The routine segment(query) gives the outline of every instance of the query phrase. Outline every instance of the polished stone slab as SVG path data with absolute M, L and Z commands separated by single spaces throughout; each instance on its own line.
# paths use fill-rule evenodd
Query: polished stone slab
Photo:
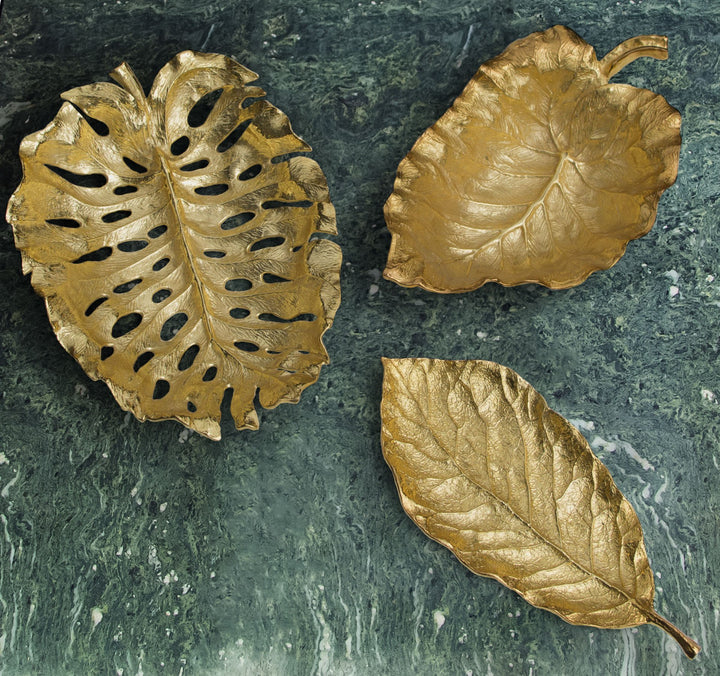
M 3 205 L 21 178 L 17 150 L 21 137 L 49 123 L 65 89 L 100 79 L 126 59 L 145 85 L 173 54 L 187 48 L 230 54 L 258 73 L 271 101 L 287 112 L 328 176 L 344 249 L 343 303 L 326 341 L 333 361 L 297 405 L 262 412 L 259 432 L 235 432 L 227 421 L 220 444 L 208 441 L 173 423 L 140 423 L 117 407 L 105 385 L 91 382 L 54 339 L 41 302 L 23 276 L 8 227 L 0 234 L 0 674 L 533 674 L 718 674 L 720 461 L 720 351 L 719 112 L 720 5 L 702 0 L 402 1 L 292 3 L 254 0 L 80 1 L 5 0 L 0 21 L 0 200 Z M 558 23 L 569 25 L 604 54 L 625 38 L 655 32 L 670 36 L 669 61 L 640 60 L 623 70 L 620 80 L 659 92 L 684 115 L 679 181 L 661 199 L 657 225 L 611 269 L 568 291 L 490 285 L 470 294 L 443 296 L 398 287 L 380 278 L 390 239 L 381 214 L 397 165 L 422 130 L 440 116 L 480 64 L 517 38 Z M 639 513 L 657 582 L 657 609 L 699 641 L 705 650 L 692 664 L 656 627 L 609 631 L 570 626 L 552 614 L 535 609 L 495 582 L 473 576 L 442 547 L 426 538 L 403 513 L 379 446 L 380 357 L 488 358 L 510 366 L 530 381 L 557 411 L 576 422 Z

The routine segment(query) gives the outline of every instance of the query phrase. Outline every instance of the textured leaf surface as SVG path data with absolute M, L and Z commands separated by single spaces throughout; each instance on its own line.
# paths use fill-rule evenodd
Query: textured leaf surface
M 257 392 L 263 407 L 297 401 L 302 390 L 315 380 L 328 357 L 320 337 L 331 324 L 339 302 L 340 247 L 327 240 L 310 238 L 315 233 L 335 233 L 335 217 L 323 173 L 315 161 L 298 155 L 311 149 L 293 133 L 286 115 L 261 98 L 265 91 L 249 84 L 258 76 L 225 56 L 183 51 L 160 71 L 147 98 L 129 67 L 124 63 L 110 75 L 123 86 L 100 82 L 68 91 L 57 117 L 44 129 L 27 137 L 20 146 L 24 177 L 7 210 L 26 273 L 31 271 L 33 287 L 46 299 L 48 314 L 60 341 L 92 378 L 105 380 L 120 404 L 141 419 L 175 419 L 211 438 L 220 438 L 220 404 L 226 389 L 233 388 L 231 411 L 238 428 L 258 428 L 253 400 Z
M 567 28 L 559 26 L 514 42 L 499 56 L 483 64 L 450 109 L 422 135 L 399 166 L 394 191 L 385 205 L 386 220 L 393 237 L 384 276 L 400 284 L 442 292 L 468 291 L 492 280 L 508 286 L 534 281 L 556 289 L 578 285 L 593 271 L 610 267 L 623 255 L 628 241 L 646 234 L 654 224 L 659 196 L 676 180 L 680 143 L 680 114 L 658 94 L 607 80 L 625 65 L 640 56 L 667 58 L 667 38 L 652 35 L 626 41 L 599 62 L 592 47 Z
M 552 611 L 570 623 L 609 628 L 630 627 L 651 622 L 668 631 L 692 658 L 700 647 L 653 610 L 654 584 L 637 515 L 580 433 L 562 417 L 548 408 L 544 398 L 513 371 L 494 362 L 415 359 L 385 360 L 382 411 L 382 443 L 384 455 L 393 472 L 404 510 L 426 534 L 447 547 L 474 573 L 494 578 L 517 592 L 533 605 Z

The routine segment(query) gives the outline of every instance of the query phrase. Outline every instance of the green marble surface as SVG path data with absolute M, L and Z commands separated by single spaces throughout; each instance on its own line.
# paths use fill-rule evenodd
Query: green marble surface
M 18 142 L 53 118 L 64 89 L 102 79 L 123 60 L 129 61 L 145 85 L 173 54 L 187 48 L 226 53 L 259 73 L 271 101 L 286 111 L 329 177 L 344 255 L 343 302 L 326 342 L 333 360 L 298 404 L 262 412 L 259 432 L 235 432 L 226 419 L 221 443 L 210 442 L 173 423 L 140 423 L 116 405 L 105 385 L 91 382 L 54 339 L 40 300 L 23 277 L 9 227 L 0 232 L 0 675 L 21 674 L 495 674 L 719 674 L 718 631 L 720 368 L 720 242 L 717 211 L 720 92 L 720 3 L 703 0 L 476 0 L 391 0 L 293 3 L 262 0 L 157 1 L 5 0 L 0 21 L 0 199 L 3 204 L 19 181 Z M 397 165 L 421 131 L 444 111 L 479 65 L 515 39 L 557 23 L 569 25 L 604 54 L 626 37 L 661 32 L 670 36 L 670 61 L 639 60 L 623 70 L 622 81 L 661 92 L 684 115 L 679 180 L 661 199 L 658 221 L 649 235 L 632 243 L 621 262 L 573 290 L 554 292 L 535 286 L 506 289 L 492 284 L 468 295 L 443 296 L 401 288 L 380 279 L 390 239 L 381 214 Z M 546 396 L 551 406 L 578 424 L 640 515 L 657 584 L 657 608 L 701 643 L 705 651 L 692 663 L 654 626 L 613 632 L 573 626 L 532 607 L 495 582 L 471 575 L 448 551 L 425 537 L 403 513 L 379 445 L 380 356 L 494 359 L 515 369 Z

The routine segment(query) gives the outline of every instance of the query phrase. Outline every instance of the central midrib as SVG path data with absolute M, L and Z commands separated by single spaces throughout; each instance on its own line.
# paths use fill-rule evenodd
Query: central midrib
M 241 362 L 237 356 L 227 351 L 217 339 L 209 320 L 210 315 L 207 308 L 203 286 L 198 272 L 195 267 L 192 255 L 184 233 L 183 222 L 177 207 L 177 203 L 172 180 L 172 175 L 160 150 L 156 146 L 155 153 L 160 163 L 168 193 L 169 201 L 188 265 L 192 274 L 192 283 L 200 300 L 202 311 L 202 321 L 211 344 L 224 355 L 233 359 L 246 368 L 251 368 Z M 144 95 L 142 88 L 135 78 L 134 74 L 130 73 L 129 84 L 123 83 L 137 102 L 144 115 L 146 123 L 151 130 L 156 128 L 155 118 L 151 113 L 151 104 Z M 157 132 L 150 136 L 162 136 Z
M 536 200 L 529 204 L 523 215 L 515 224 L 504 230 L 502 230 L 495 236 L 476 248 L 478 252 L 483 251 L 496 242 L 515 230 L 525 228 L 527 219 L 540 204 L 543 204 L 545 199 L 554 185 L 559 185 L 559 178 L 564 165 L 571 159 L 567 153 L 562 153 L 559 158 L 555 171 L 553 175 L 548 182 L 540 196 Z
M 185 236 L 182 220 L 178 211 L 174 189 L 170 172 L 166 165 L 164 158 L 160 155 L 160 161 L 169 195 L 169 201 L 177 226 L 186 259 L 192 273 L 192 280 L 201 303 L 202 311 L 202 320 L 211 342 L 220 349 L 222 349 L 216 338 L 212 327 L 209 322 L 209 316 L 204 295 L 204 290 Z
M 166 164 L 163 156 L 158 152 L 159 161 L 161 165 L 169 195 L 169 200 L 175 220 L 187 262 L 192 274 L 192 280 L 201 303 L 202 311 L 202 321 L 212 345 L 224 355 L 236 362 L 246 369 L 257 372 L 261 372 L 251 364 L 245 363 L 236 355 L 225 348 L 216 337 L 209 319 L 210 315 L 205 299 L 204 287 L 199 274 L 195 266 L 193 257 L 186 239 L 183 222 L 177 206 L 176 196 L 174 191 L 171 173 Z M 269 372 L 263 372 L 263 375 L 274 375 Z

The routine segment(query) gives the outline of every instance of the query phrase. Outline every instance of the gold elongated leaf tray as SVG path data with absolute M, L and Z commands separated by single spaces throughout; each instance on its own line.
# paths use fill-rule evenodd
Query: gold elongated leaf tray
M 487 361 L 449 361 L 426 359 L 383 359 L 385 370 L 382 404 L 382 446 L 385 459 L 391 467 L 404 510 L 427 535 L 450 549 L 473 573 L 493 578 L 520 594 L 529 603 L 553 612 L 570 623 L 605 628 L 621 628 L 653 623 L 669 633 L 692 659 L 701 647 L 653 610 L 654 586 L 638 516 L 577 429 L 548 407 L 543 397 L 511 369 Z
M 336 234 L 335 214 L 319 164 L 303 155 L 311 148 L 293 133 L 287 116 L 263 99 L 254 73 L 225 56 L 184 51 L 160 70 L 147 98 L 128 64 L 123 64 L 110 74 L 121 86 L 99 82 L 63 93 L 64 103 L 54 120 L 44 129 L 25 138 L 20 149 L 25 177 L 10 201 L 7 213 L 26 273 L 31 273 L 34 289 L 45 298 L 48 314 L 59 341 L 93 379 L 105 380 L 119 404 L 142 420 L 174 419 L 211 439 L 220 439 L 220 405 L 226 390 L 232 388 L 231 412 L 238 429 L 259 427 L 254 402 L 256 392 L 264 408 L 298 401 L 302 390 L 317 379 L 321 365 L 329 361 L 321 336 L 332 323 L 339 301 L 340 248 L 332 241 L 312 238 L 315 233 Z
M 491 280 L 507 286 L 534 282 L 558 289 L 578 285 L 596 270 L 609 268 L 622 256 L 629 241 L 647 233 L 654 224 L 659 197 L 676 180 L 680 145 L 680 114 L 657 93 L 608 81 L 626 65 L 641 56 L 667 59 L 667 38 L 659 36 L 644 36 L 625 41 L 598 62 L 593 48 L 568 28 L 558 26 L 512 43 L 503 53 L 482 65 L 450 109 L 420 137 L 399 167 L 394 189 L 385 206 L 385 219 L 393 237 L 384 276 L 401 285 L 445 293 L 470 291 Z

